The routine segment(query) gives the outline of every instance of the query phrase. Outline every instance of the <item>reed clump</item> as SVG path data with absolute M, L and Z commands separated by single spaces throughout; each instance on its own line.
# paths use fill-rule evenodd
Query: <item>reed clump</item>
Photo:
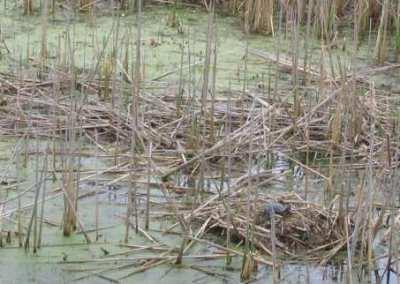
M 274 29 L 274 17 L 275 5 L 276 5 L 274 0 L 250 0 L 243 3 L 239 1 L 233 1 L 232 7 L 235 11 L 239 11 L 242 15 L 243 20 L 245 29 L 251 32 L 258 32 L 273 33 Z
M 34 1 L 32 0 L 24 0 L 23 5 L 24 11 L 24 15 L 33 15 L 34 7 Z
M 245 29 L 250 32 L 259 32 L 269 34 L 273 34 L 279 20 L 279 14 L 282 14 L 284 20 L 287 23 L 293 22 L 294 18 L 298 18 L 300 23 L 305 24 L 307 19 L 307 12 L 310 7 L 312 12 L 312 21 L 315 31 L 323 38 L 331 40 L 338 31 L 340 26 L 345 26 L 350 23 L 355 23 L 358 36 L 363 37 L 371 28 L 375 30 L 380 26 L 381 19 L 387 19 L 392 30 L 395 26 L 396 12 L 397 6 L 396 1 L 386 1 L 368 0 L 347 1 L 341 0 L 318 1 L 310 0 L 293 1 L 289 0 L 282 1 L 274 0 L 227 0 L 223 1 L 216 1 L 220 8 L 228 6 L 234 15 L 240 15 Z M 392 12 L 388 13 L 383 9 L 385 5 L 389 5 Z M 204 1 L 198 0 L 199 4 L 204 4 Z
M 275 235 L 277 247 L 281 253 L 286 254 L 287 257 L 299 255 L 322 262 L 327 262 L 337 254 L 346 249 L 346 232 L 343 227 L 337 212 L 326 209 L 318 205 L 304 200 L 295 194 L 280 195 L 276 196 L 266 194 L 258 195 L 257 202 L 251 205 L 251 219 L 254 220 L 252 237 L 251 241 L 263 254 L 270 255 L 272 251 L 271 244 L 271 222 L 275 222 Z M 226 233 L 228 227 L 232 226 L 233 233 L 232 237 L 238 241 L 244 241 L 246 237 L 246 202 L 241 194 L 235 194 L 235 197 L 230 199 L 232 211 L 232 224 L 226 222 L 227 206 L 221 201 L 216 201 L 192 216 L 196 220 L 202 224 L 206 220 L 210 219 L 207 224 L 211 231 L 215 230 Z M 290 208 L 284 215 L 275 214 L 275 216 L 266 214 L 265 207 L 270 204 L 281 204 Z M 350 221 L 348 230 L 352 233 L 353 221 Z

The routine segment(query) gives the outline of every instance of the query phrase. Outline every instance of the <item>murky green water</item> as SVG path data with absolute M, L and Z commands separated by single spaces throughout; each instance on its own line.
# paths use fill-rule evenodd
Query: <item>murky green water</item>
M 96 191 L 100 215 L 98 224 L 99 232 L 97 241 L 89 245 L 86 244 L 84 236 L 79 231 L 71 237 L 63 237 L 61 228 L 63 201 L 60 192 L 53 190 L 60 186 L 59 180 L 53 181 L 49 178 L 47 184 L 48 191 L 45 209 L 42 247 L 36 254 L 18 247 L 18 237 L 12 232 L 11 243 L 7 243 L 0 251 L 0 283 L 68 283 L 75 281 L 82 283 L 106 283 L 120 279 L 120 283 L 153 283 L 157 282 L 168 283 L 240 283 L 241 257 L 234 257 L 231 265 L 227 269 L 224 257 L 212 260 L 191 259 L 191 255 L 209 255 L 218 252 L 214 247 L 200 243 L 193 247 L 182 265 L 174 265 L 172 258 L 170 263 L 155 267 L 147 271 L 130 275 L 143 257 L 155 257 L 169 248 L 179 248 L 181 238 L 173 234 L 164 234 L 160 233 L 173 224 L 172 220 L 160 218 L 152 220 L 149 234 L 157 240 L 162 251 L 139 250 L 134 251 L 122 246 L 125 232 L 124 217 L 126 213 L 126 204 L 128 184 L 122 182 L 117 184 L 118 189 L 110 191 L 106 185 L 106 181 L 113 177 L 109 175 L 99 175 L 97 187 L 93 185 L 94 178 L 81 183 L 80 194 Z M 340 266 L 330 266 L 320 267 L 312 264 L 294 263 L 283 266 L 280 273 L 280 281 L 287 283 L 329 283 L 346 282 L 346 269 Z M 95 225 L 95 197 L 91 195 L 80 199 L 79 204 L 79 217 L 92 240 L 96 240 Z M 13 148 L 17 141 L 9 140 L 0 143 L 3 155 L 0 167 L 2 180 L 11 181 L 16 179 L 15 166 L 10 151 L 4 150 Z M 3 210 L 2 231 L 16 232 L 17 228 L 15 222 L 8 222 L 15 219 L 16 202 L 9 202 Z M 90 171 L 95 167 L 102 169 L 113 163 L 107 158 L 83 158 L 81 171 L 85 172 Z M 32 184 L 35 179 L 36 158 L 31 156 L 25 169 L 20 172 L 20 179 Z M 255 283 L 272 282 L 272 269 L 259 265 Z M 128 243 L 140 246 L 155 246 L 142 234 L 135 234 L 132 229 Z M 294 190 L 301 192 L 303 188 L 288 188 L 294 181 L 285 180 L 273 187 L 268 187 L 270 191 Z M 4 191 L 4 185 L 0 189 L 2 200 L 13 198 L 17 192 L 13 190 Z M 22 197 L 22 205 L 31 205 L 34 194 L 33 189 Z M 152 189 L 152 202 L 164 200 L 158 189 Z M 22 219 L 23 226 L 27 226 L 31 210 L 27 206 Z M 276 169 L 287 169 L 289 163 L 278 159 L 276 163 Z M 154 215 L 165 210 L 162 206 L 154 205 L 153 211 Z M 29 143 L 28 152 L 33 152 L 36 148 L 36 143 Z M 312 190 L 322 190 L 316 180 Z M 47 143 L 41 141 L 39 150 Z M 39 160 L 40 165 L 44 158 L 42 154 Z M 359 282 L 354 274 L 355 283 Z M 4 212 L 15 212 L 10 214 L 4 214 Z M 84 150 L 89 151 L 91 146 Z M 145 191 L 140 189 L 139 194 Z M 314 197 L 319 193 L 313 193 Z
M 143 29 L 143 60 L 145 67 L 145 79 L 149 81 L 154 80 L 176 84 L 179 78 L 179 69 L 182 63 L 184 70 L 183 78 L 197 85 L 202 79 L 202 66 L 206 45 L 208 15 L 199 9 L 178 9 L 176 13 L 176 25 L 171 27 L 171 16 L 174 10 L 167 6 L 148 6 L 145 11 Z M 49 16 L 48 35 L 48 49 L 49 65 L 59 63 L 73 57 L 75 68 L 88 70 L 95 67 L 111 54 L 113 46 L 119 60 L 117 73 L 121 73 L 127 47 L 129 59 L 131 63 L 135 55 L 134 41 L 135 37 L 135 16 L 130 14 L 126 15 L 115 12 L 114 16 L 110 15 L 93 18 L 85 14 L 73 14 L 69 11 L 60 8 L 54 15 Z M 281 58 L 286 58 L 290 60 L 297 47 L 300 55 L 304 53 L 304 39 L 294 43 L 290 37 L 290 31 L 274 37 L 259 35 L 245 35 L 237 18 L 217 15 L 217 23 L 218 59 L 217 86 L 226 90 L 230 82 L 233 88 L 242 88 L 245 76 L 249 87 L 255 87 L 267 78 L 267 74 L 275 74 L 275 68 L 250 52 L 247 64 L 247 71 L 245 75 L 246 41 L 250 49 L 260 49 L 274 58 L 279 48 Z M 16 70 L 27 63 L 27 58 L 36 59 L 40 56 L 42 33 L 42 17 L 29 17 L 21 15 L 21 10 L 13 6 L 6 9 L 0 7 L 2 38 L 11 53 L 7 54 L 4 45 L 1 51 L 8 56 L 3 56 L 0 65 L 3 71 Z M 318 70 L 321 58 L 328 73 L 333 67 L 337 73 L 339 58 L 342 64 L 347 62 L 351 52 L 340 49 L 330 50 L 330 57 L 320 53 L 320 41 L 309 39 L 307 43 L 311 53 L 309 59 Z M 362 66 L 369 62 L 368 55 L 372 48 L 362 44 L 355 62 Z M 193 72 L 192 78 L 186 77 L 189 69 Z M 283 82 L 282 89 L 287 83 Z

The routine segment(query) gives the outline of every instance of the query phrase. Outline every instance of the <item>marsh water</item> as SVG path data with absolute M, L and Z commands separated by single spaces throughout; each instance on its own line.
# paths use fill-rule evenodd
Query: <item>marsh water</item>
M 130 276 L 136 265 L 126 268 L 130 261 L 162 253 L 168 247 L 180 247 L 179 231 L 168 234 L 162 232 L 175 222 L 167 218 L 162 218 L 164 197 L 157 187 L 151 188 L 154 219 L 151 223 L 149 233 L 161 246 L 152 252 L 143 248 L 149 245 L 148 238 L 142 234 L 130 234 L 129 243 L 137 246 L 135 250 L 124 245 L 125 219 L 129 182 L 123 181 L 108 185 L 120 173 L 98 174 L 115 163 L 114 157 L 99 154 L 90 141 L 84 141 L 84 151 L 91 154 L 80 158 L 82 177 L 80 185 L 79 217 L 88 233 L 96 241 L 87 245 L 84 236 L 79 230 L 70 237 L 63 237 L 62 230 L 63 200 L 57 173 L 46 173 L 46 200 L 41 248 L 35 253 L 19 248 L 17 235 L 12 234 L 10 242 L 0 249 L 0 283 L 113 283 L 118 279 L 122 283 L 240 283 L 241 258 L 235 257 L 228 268 L 223 257 L 209 260 L 184 258 L 182 265 L 164 264 Z M 179 71 L 181 66 L 192 71 L 186 88 L 201 88 L 201 71 L 207 35 L 207 13 L 198 8 L 182 8 L 175 11 L 169 6 L 156 5 L 146 7 L 144 13 L 143 59 L 145 71 L 144 88 L 149 91 L 159 93 L 172 91 L 181 76 Z M 100 11 L 96 17 L 85 14 L 75 14 L 61 8 L 48 20 L 48 62 L 50 66 L 62 63 L 65 58 L 73 56 L 76 70 L 90 70 L 96 68 L 98 55 L 110 52 L 111 46 L 107 39 L 118 29 L 117 40 L 122 42 L 118 57 L 122 65 L 124 53 L 123 46 L 134 46 L 135 16 L 129 13 L 125 14 L 117 11 L 103 15 Z M 244 35 L 239 18 L 222 15 L 217 16 L 218 57 L 217 86 L 221 92 L 228 90 L 241 90 L 245 81 L 249 88 L 258 88 L 265 83 L 266 75 L 273 71 L 273 66 L 256 56 L 249 56 L 245 63 L 246 52 L 250 49 L 262 50 L 271 54 L 276 54 L 277 42 L 276 37 L 263 35 Z M 21 197 L 23 227 L 28 223 L 30 209 L 35 196 L 33 185 L 37 179 L 36 173 L 41 171 L 45 150 L 53 141 L 16 138 L 3 133 L 0 142 L 0 181 L 0 201 L 7 201 L 26 191 Z M 30 72 L 28 65 L 39 56 L 42 32 L 42 21 L 38 11 L 36 16 L 24 16 L 18 2 L 4 1 L 5 5 L 0 5 L 0 71 L 5 73 Z M 374 274 L 364 275 L 355 268 L 352 275 L 348 275 L 344 259 L 321 267 L 317 264 L 291 260 L 281 268 L 279 281 L 283 283 L 346 283 L 351 276 L 353 283 L 363 283 L 371 278 L 374 283 Z M 267 186 L 262 190 L 304 193 L 304 180 L 285 156 L 276 156 L 272 168 L 275 173 L 285 172 L 278 182 Z M 0 203 L 0 225 L 3 232 L 16 232 L 16 216 L 19 211 L 17 201 Z M 310 178 L 309 198 L 317 202 L 324 202 L 325 185 L 317 178 Z M 272 271 L 270 267 L 259 266 L 254 283 L 272 283 Z M 370 46 L 366 44 L 361 47 L 356 65 L 360 67 L 369 63 Z M 210 254 L 219 250 L 207 244 L 197 244 L 192 250 L 193 254 Z M 26 155 L 19 160 L 25 160 L 17 171 L 15 151 L 18 144 Z M 377 83 L 391 85 L 396 89 L 396 78 L 376 79 Z M 290 88 L 290 82 L 282 78 L 279 82 L 279 90 L 283 93 Z M 321 58 L 316 39 L 311 61 L 318 62 Z M 356 170 L 348 176 L 356 184 L 361 179 Z M 290 44 L 281 44 L 281 53 L 291 54 Z M 70 37 L 72 45 L 68 51 L 63 45 L 66 37 Z M 172 11 L 176 13 L 176 23 L 170 24 Z M 289 35 L 281 36 L 281 43 L 289 42 Z M 377 243 L 376 250 L 385 250 L 385 246 Z M 140 197 L 145 195 L 145 186 L 139 190 Z M 337 50 L 342 56 L 347 57 L 346 51 Z M 97 209 L 100 213 L 97 222 L 94 215 Z M 389 282 L 396 283 L 397 279 L 392 275 Z M 106 277 L 100 272 L 111 269 Z M 323 159 L 319 162 L 323 172 L 324 164 Z M 122 70 L 118 70 L 115 76 L 121 76 Z M 385 258 L 379 266 L 383 269 Z M 95 232 L 96 221 L 99 230 Z M 210 192 L 213 186 L 210 180 Z
M 100 209 L 98 240 L 89 245 L 80 231 L 70 237 L 63 237 L 62 230 L 63 199 L 59 189 L 59 182 L 53 180 L 49 173 L 46 184 L 47 194 L 44 218 L 43 238 L 41 247 L 35 254 L 18 246 L 18 237 L 13 235 L 10 243 L 5 244 L 1 250 L 0 263 L 0 279 L 2 283 L 69 283 L 73 282 L 90 283 L 108 283 L 126 276 L 129 270 L 119 268 L 135 258 L 147 257 L 154 254 L 141 248 L 149 246 L 148 239 L 140 234 L 130 234 L 129 243 L 138 246 L 136 251 L 124 247 L 123 239 L 125 228 L 123 219 L 126 213 L 126 208 L 129 184 L 121 182 L 110 187 L 106 185 L 112 177 L 102 175 L 80 183 L 79 215 L 90 235 L 95 238 L 95 198 Z M 224 258 L 212 260 L 198 260 L 189 258 L 180 265 L 163 265 L 121 280 L 120 283 L 153 283 L 157 282 L 168 283 L 240 283 L 241 258 L 234 257 L 232 262 L 227 268 Z M 280 272 L 280 281 L 287 283 L 336 283 L 347 282 L 345 265 L 339 260 L 337 264 L 324 266 L 298 261 L 292 261 L 283 266 Z M 22 182 L 18 189 L 2 186 L 2 200 L 12 199 L 19 192 L 35 183 L 35 170 L 37 161 L 33 157 L 29 157 L 25 170 L 17 174 L 12 165 L 13 158 L 11 150 L 21 141 L 10 140 L 1 142 L 1 169 L 3 181 L 15 181 L 17 177 Z M 162 245 L 179 248 L 180 242 L 177 233 L 166 234 L 161 233 L 175 222 L 167 219 L 159 218 L 151 222 L 149 234 Z M 279 183 L 269 185 L 266 190 L 278 192 L 287 191 L 303 192 L 302 180 L 296 180 L 292 173 L 282 177 Z M 113 162 L 109 159 L 99 157 L 81 159 L 83 173 L 93 172 L 96 167 L 100 171 Z M 15 222 L 9 222 L 17 213 L 16 203 L 8 203 L 2 212 L 2 231 L 15 231 L 16 226 Z M 21 200 L 23 211 L 23 225 L 28 222 L 30 206 L 34 198 L 34 191 L 30 190 Z M 258 270 L 254 283 L 272 282 L 272 268 L 261 266 Z M 152 192 L 152 201 L 155 205 L 153 215 L 161 215 L 163 195 L 155 187 Z M 191 254 L 205 255 L 217 251 L 213 246 L 197 244 Z M 323 189 L 319 180 L 314 180 L 310 194 L 317 200 L 322 197 L 321 193 Z M 290 162 L 277 158 L 273 169 L 280 172 L 290 170 Z M 33 142 L 28 148 L 28 153 L 33 153 L 37 148 Z M 110 270 L 105 278 L 96 272 Z M 360 275 L 354 274 L 354 281 L 359 282 Z M 44 147 L 46 140 L 39 143 Z

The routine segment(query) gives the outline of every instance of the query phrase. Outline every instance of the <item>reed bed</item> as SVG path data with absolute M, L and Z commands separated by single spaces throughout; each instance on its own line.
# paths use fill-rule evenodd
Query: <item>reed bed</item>
M 200 119 L 201 101 L 185 97 L 181 98 L 179 108 L 191 111 L 180 113 L 177 108 L 175 94 L 164 94 L 158 95 L 147 93 L 140 96 L 141 116 L 138 132 L 142 149 L 151 140 L 159 152 L 165 152 L 173 162 L 169 171 L 173 171 L 173 164 L 188 165 L 199 161 L 196 155 L 202 154 L 208 160 L 217 162 L 223 155 L 223 147 L 230 143 L 236 160 L 244 159 L 248 154 L 249 143 L 253 143 L 253 152 L 262 153 L 269 147 L 281 148 L 283 152 L 291 150 L 300 153 L 305 151 L 305 131 L 309 135 L 307 143 L 310 152 L 330 153 L 331 149 L 338 155 L 352 148 L 353 154 L 361 160 L 366 160 L 369 154 L 366 150 L 369 141 L 371 121 L 374 121 L 376 140 L 373 156 L 378 156 L 385 151 L 385 143 L 387 135 L 393 135 L 397 114 L 398 98 L 390 95 L 387 90 L 369 89 L 361 74 L 356 79 L 357 89 L 349 90 L 350 82 L 342 86 L 333 79 L 326 79 L 331 86 L 326 96 L 310 108 L 306 105 L 311 98 L 305 98 L 300 107 L 300 115 L 296 116 L 294 103 L 289 101 L 282 103 L 281 98 L 269 96 L 258 89 L 246 91 L 244 99 L 239 93 L 231 93 L 229 105 L 227 98 L 220 97 L 212 104 L 208 100 L 206 113 L 212 116 L 214 125 L 210 127 L 210 121 Z M 60 95 L 71 86 L 69 75 L 61 73 L 59 82 L 31 79 L 21 80 L 11 75 L 2 75 L 0 79 L 2 83 L 1 90 L 4 95 L 1 108 L 3 115 L 0 119 L 2 136 L 37 135 L 50 138 L 53 133 L 58 133 L 59 138 L 68 127 L 68 123 L 71 112 L 69 106 L 74 97 Z M 94 142 L 94 134 L 97 129 L 99 143 L 112 143 L 117 140 L 128 144 L 132 127 L 123 111 L 113 108 L 111 102 L 101 100 L 102 83 L 98 81 L 79 81 L 76 88 L 88 90 L 88 99 L 80 105 L 77 124 Z M 347 133 L 343 133 L 344 123 L 338 115 L 346 115 L 352 116 L 351 127 Z M 364 71 L 365 75 L 398 68 L 397 64 Z M 228 116 L 231 121 L 231 135 L 225 136 L 226 124 Z M 393 168 L 399 164 L 398 156 L 395 154 L 391 156 Z M 358 91 L 360 96 L 348 98 L 345 94 L 350 91 Z M 399 153 L 397 142 L 392 141 L 391 148 L 393 153 Z M 281 68 L 289 67 L 283 58 Z M 200 144 L 206 148 L 205 153 L 201 153 Z M 317 73 L 309 73 L 314 76 L 319 77 Z M 212 135 L 216 141 L 209 140 Z M 204 131 L 202 135 L 198 134 L 200 130 Z
M 228 267 L 232 257 L 242 257 L 241 279 L 248 282 L 257 263 L 272 267 L 274 282 L 280 277 L 278 271 L 285 259 L 310 261 L 325 265 L 346 253 L 347 267 L 350 274 L 356 257 L 368 263 L 369 273 L 375 270 L 374 242 L 381 228 L 391 223 L 384 237 L 391 247 L 398 243 L 394 231 L 400 223 L 395 200 L 398 185 L 396 171 L 400 164 L 399 123 L 400 96 L 387 87 L 375 84 L 371 77 L 397 72 L 400 65 L 388 62 L 389 33 L 397 24 L 392 1 L 234 1 L 228 3 L 197 1 L 208 8 L 207 34 L 200 87 L 184 85 L 183 47 L 179 69 L 171 72 L 180 74 L 174 88 L 154 91 L 169 73 L 153 79 L 146 78 L 142 1 L 136 2 L 136 34 L 134 50 L 129 50 L 129 41 L 119 44 L 119 17 L 105 41 L 112 40 L 111 52 L 104 43 L 92 70 L 75 68 L 73 53 L 67 54 L 71 38 L 65 37 L 64 53 L 55 63 L 48 59 L 48 4 L 46 0 L 42 17 L 41 51 L 39 58 L 28 57 L 28 65 L 15 72 L 0 73 L 0 136 L 19 139 L 9 164 L 14 163 L 18 173 L 22 163 L 27 164 L 30 155 L 36 155 L 35 184 L 12 197 L 0 200 L 0 247 L 9 242 L 11 231 L 3 229 L 3 221 L 16 218 L 19 245 L 28 250 L 32 245 L 35 253 L 40 249 L 45 206 L 53 198 L 63 197 L 64 204 L 62 223 L 64 235 L 83 234 L 87 245 L 100 239 L 100 210 L 99 194 L 124 195 L 124 214 L 115 215 L 124 227 L 124 252 L 112 253 L 103 248 L 104 256 L 81 260 L 62 260 L 64 264 L 85 264 L 89 266 L 78 280 L 96 276 L 114 283 L 163 264 L 186 265 L 188 260 L 224 259 Z M 271 33 L 276 41 L 276 51 L 267 51 L 245 46 L 242 89 L 217 89 L 218 38 L 215 9 L 224 4 L 243 18 L 246 40 L 250 32 Z M 354 26 L 353 47 L 345 59 L 338 54 L 336 64 L 325 66 L 323 57 L 332 57 L 341 40 L 338 26 L 350 18 Z M 377 33 L 374 56 L 378 65 L 353 66 L 356 51 L 366 31 Z M 247 83 L 249 57 L 271 67 L 269 75 L 253 87 Z M 173 234 L 180 245 L 166 245 L 151 234 L 152 221 L 166 219 L 173 223 L 158 232 L 164 235 Z M 80 170 L 83 156 L 112 158 L 113 166 L 86 172 Z M 86 200 L 95 203 L 94 228 L 87 229 L 80 215 L 79 203 Z M 287 175 L 301 181 L 302 192 L 272 191 L 273 186 L 288 182 Z M 101 1 L 80 1 L 75 8 L 94 17 Z M 321 60 L 319 66 L 312 59 L 308 39 L 314 36 L 321 41 L 319 48 Z M 323 198 L 317 202 L 310 197 L 310 182 L 315 179 L 319 182 Z M 191 250 L 197 243 L 216 248 L 216 253 L 192 254 Z M 46 192 L 46 181 L 51 175 L 54 180 L 60 179 L 59 187 Z M 132 231 L 144 238 L 150 245 L 131 244 Z M 271 216 L 266 209 L 276 204 L 289 209 Z M 305 25 L 304 55 L 300 53 L 299 41 L 301 25 Z M 5 181 L 6 190 L 23 186 L 17 173 L 16 181 Z M 33 1 L 23 1 L 26 15 L 34 14 Z M 226 277 L 192 264 L 190 268 L 221 278 Z M 281 50 L 281 40 L 291 33 L 288 52 Z M 185 33 L 175 13 L 173 25 L 179 35 Z M 391 249 L 385 273 L 391 269 L 392 260 L 398 253 Z M 22 224 L 23 212 L 31 212 L 27 229 Z M 356 185 L 350 181 L 353 172 L 363 172 Z M 33 192 L 34 201 L 21 204 L 21 198 Z M 281 160 L 291 162 L 291 167 L 278 168 L 275 164 Z M 95 153 L 82 151 L 86 143 L 94 145 Z M 121 1 L 121 10 L 133 7 L 131 1 Z M 117 50 L 126 48 L 123 63 L 117 56 Z M 109 274 L 129 269 L 127 273 L 114 278 Z M 37 141 L 34 150 L 28 151 L 29 140 Z M 135 257 L 128 256 L 137 252 L 154 253 Z M 193 66 L 188 63 L 188 78 L 192 78 Z M 46 147 L 39 148 L 39 140 L 47 142 Z M 84 183 L 90 183 L 89 191 L 83 189 Z M 285 85 L 277 85 L 282 78 L 286 78 Z M 295 167 L 305 178 L 296 176 Z M 143 230 L 140 217 L 146 219 Z M 178 0 L 172 12 L 177 13 Z M 158 43 L 153 39 L 150 45 L 154 47 Z M 344 38 L 341 49 L 347 49 Z M 221 237 L 217 243 L 210 240 Z M 39 155 L 44 157 L 41 165 Z
M 279 176 L 268 171 L 251 174 L 241 164 L 250 157 L 259 159 L 267 155 L 266 150 L 273 153 L 304 153 L 308 151 L 339 156 L 352 150 L 352 156 L 362 168 L 372 161 L 374 167 L 384 167 L 388 161 L 380 158 L 388 152 L 387 135 L 393 135 L 393 123 L 399 101 L 385 90 L 367 89 L 361 75 L 357 79 L 358 88 L 366 93 L 353 99 L 352 108 L 347 108 L 344 95 L 347 85 L 342 86 L 331 78 L 331 88 L 327 95 L 311 108 L 307 108 L 305 104 L 300 104 L 301 114 L 296 117 L 293 112 L 294 104 L 266 95 L 259 90 L 246 91 L 245 97 L 232 93 L 229 100 L 222 97 L 217 99 L 212 107 L 214 127 L 210 127 L 209 121 L 200 119 L 202 101 L 182 97 L 179 107 L 184 110 L 191 109 L 190 113 L 177 111 L 175 95 L 167 94 L 156 95 L 142 93 L 139 102 L 141 109 L 137 132 L 139 146 L 136 151 L 135 170 L 136 179 L 148 175 L 146 145 L 152 143 L 152 162 L 157 170 L 156 174 L 163 182 L 158 185 L 171 193 L 178 193 L 177 202 L 181 193 L 187 194 L 196 190 L 181 190 L 175 176 L 186 175 L 196 178 L 200 175 L 203 161 L 218 175 L 229 170 L 224 162 L 226 158 L 225 147 L 230 146 L 231 167 L 235 169 L 236 175 L 231 194 L 225 197 L 226 189 L 198 207 L 190 216 L 191 220 L 201 224 L 207 223 L 203 230 L 220 229 L 226 231 L 230 226 L 232 238 L 246 239 L 246 227 L 249 221 L 246 217 L 247 205 L 243 190 L 251 191 L 255 201 L 251 206 L 249 217 L 253 225 L 251 242 L 264 253 L 271 255 L 271 224 L 260 220 L 263 205 L 278 200 L 292 207 L 290 215 L 280 218 L 275 225 L 275 241 L 280 250 L 289 256 L 307 255 L 308 259 L 325 263 L 347 246 L 344 226 L 348 226 L 347 232 L 353 233 L 354 220 L 345 220 L 334 211 L 306 201 L 296 195 L 278 195 L 253 192 L 255 188 L 275 182 Z M 58 81 L 21 80 L 11 75 L 1 74 L 1 91 L 4 95 L 1 110 L 3 114 L 0 120 L 2 136 L 27 136 L 49 138 L 56 133 L 56 139 L 61 139 L 66 131 L 70 131 L 71 104 L 76 98 L 72 96 L 53 96 L 65 92 L 72 84 L 67 74 L 60 73 Z M 122 147 L 118 151 L 118 160 L 130 163 L 131 148 L 122 146 L 130 143 L 132 128 L 127 116 L 112 107 L 111 102 L 101 99 L 103 84 L 98 81 L 78 80 L 79 91 L 88 90 L 87 100 L 80 105 L 75 125 L 103 151 L 108 152 L 109 145 L 118 141 Z M 329 187 L 333 179 L 318 169 L 295 160 L 305 171 L 322 178 Z M 399 164 L 399 144 L 395 141 L 390 141 L 390 168 L 396 168 Z M 348 132 L 343 131 L 345 126 L 338 115 L 354 116 Z M 375 145 L 372 153 L 367 151 L 372 130 L 374 134 Z M 118 171 L 127 172 L 121 177 L 130 178 L 126 166 Z M 231 133 L 225 136 L 228 119 Z M 66 167 L 69 181 L 73 180 L 70 170 Z M 205 113 L 210 113 L 211 107 L 208 101 Z M 234 208 L 229 211 L 231 222 L 227 221 L 228 208 Z M 364 71 L 377 73 L 382 69 Z M 281 67 L 287 66 L 282 58 Z M 197 119 L 197 124 L 194 129 L 193 121 Z M 180 210 L 187 210 L 179 204 Z M 317 78 L 321 77 L 316 73 L 312 73 Z

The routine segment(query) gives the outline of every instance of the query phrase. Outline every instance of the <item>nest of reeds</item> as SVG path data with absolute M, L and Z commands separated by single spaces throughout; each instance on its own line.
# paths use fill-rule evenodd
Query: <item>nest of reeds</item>
M 247 237 L 252 244 L 265 254 L 272 254 L 274 244 L 279 253 L 294 257 L 301 256 L 320 261 L 324 259 L 327 260 L 346 248 L 346 229 L 351 232 L 353 226 L 352 222 L 343 222 L 344 218 L 340 218 L 338 212 L 326 209 L 316 204 L 305 201 L 296 194 L 289 194 L 276 197 L 266 195 L 260 196 L 250 205 L 245 195 L 237 195 L 230 200 L 228 205 L 226 201 L 220 201 L 196 214 L 195 219 L 204 222 L 209 219 L 208 228 L 214 232 L 218 231 L 226 234 L 229 227 L 231 236 L 237 241 L 244 241 Z M 288 208 L 287 210 L 271 213 L 271 208 L 276 207 Z

